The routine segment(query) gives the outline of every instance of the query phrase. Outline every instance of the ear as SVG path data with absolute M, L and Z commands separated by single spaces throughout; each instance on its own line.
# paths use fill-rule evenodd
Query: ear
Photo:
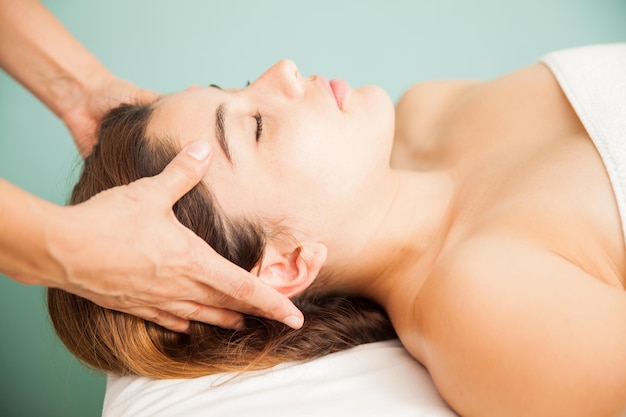
M 250 270 L 267 284 L 271 286 L 286 296 L 291 297 L 300 293 L 310 286 L 317 276 L 327 257 L 327 251 L 326 246 L 320 243 L 308 243 L 302 244 L 294 249 L 286 249 L 280 245 L 271 242 L 266 245 L 263 259 Z

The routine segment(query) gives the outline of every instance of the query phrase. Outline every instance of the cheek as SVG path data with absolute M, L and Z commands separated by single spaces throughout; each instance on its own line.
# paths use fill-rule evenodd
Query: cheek
M 356 97 L 358 106 L 342 114 L 314 118 L 313 115 L 301 118 L 306 122 L 282 132 L 277 138 L 274 150 L 270 147 L 266 166 L 271 169 L 276 179 L 297 183 L 304 187 L 316 187 L 341 188 L 341 181 L 348 188 L 351 182 L 360 180 L 371 169 L 388 166 L 393 139 L 394 119 L 393 104 L 385 92 L 377 88 L 373 88 L 362 97 Z
M 363 92 L 353 109 L 345 114 L 322 117 L 318 114 L 299 115 L 298 123 L 284 123 L 264 143 L 260 143 L 256 153 L 239 166 L 235 175 L 229 167 L 215 167 L 215 183 L 212 187 L 222 207 L 229 213 L 246 215 L 252 213 L 275 217 L 315 211 L 317 206 L 340 205 L 353 198 L 354 194 L 362 192 L 381 169 L 387 169 L 393 137 L 393 103 L 383 91 L 372 87 Z M 220 172 L 221 168 L 231 173 Z
M 305 204 L 301 199 L 307 195 L 303 195 L 299 191 L 305 188 L 300 185 L 304 177 L 283 164 L 275 163 L 267 164 L 257 161 L 257 163 L 249 163 L 245 167 L 240 166 L 236 173 L 230 172 L 218 174 L 210 179 L 207 184 L 214 194 L 219 204 L 226 214 L 230 216 L 242 216 L 251 219 L 257 217 L 280 219 L 286 216 L 290 216 Z

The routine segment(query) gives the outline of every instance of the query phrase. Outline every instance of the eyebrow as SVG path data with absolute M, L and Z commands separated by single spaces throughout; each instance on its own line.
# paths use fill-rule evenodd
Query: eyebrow
M 232 165 L 232 160 L 227 138 L 226 139 L 225 119 L 226 107 L 224 103 L 222 103 L 217 107 L 215 116 L 216 118 L 216 135 L 220 146 L 225 154 L 231 165 Z

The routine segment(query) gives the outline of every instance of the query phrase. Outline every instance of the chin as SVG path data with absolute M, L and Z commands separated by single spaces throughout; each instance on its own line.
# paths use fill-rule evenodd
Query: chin
M 360 101 L 362 102 L 360 106 L 368 115 L 374 119 L 387 119 L 393 127 L 395 115 L 395 106 L 389 94 L 383 88 L 373 85 L 368 85 L 359 88 L 354 91 L 358 93 Z
M 395 106 L 389 94 L 383 88 L 373 85 L 358 88 L 359 92 L 362 90 L 364 109 L 367 118 L 375 123 L 376 127 L 370 126 L 377 132 L 377 136 L 384 138 L 389 138 L 390 146 L 391 147 L 395 131 Z
M 369 85 L 353 90 L 352 107 L 351 111 L 356 115 L 359 121 L 356 125 L 358 130 L 352 132 L 359 140 L 360 145 L 368 144 L 360 149 L 364 154 L 361 156 L 366 160 L 381 162 L 384 166 L 388 165 L 393 143 L 395 124 L 395 108 L 393 102 L 385 90 L 377 86 Z
M 380 101 L 380 105 L 391 105 L 393 108 L 393 103 L 390 97 L 386 91 L 382 88 L 378 86 L 374 85 L 365 85 L 354 90 L 359 93 L 358 94 L 370 100 L 376 101 Z

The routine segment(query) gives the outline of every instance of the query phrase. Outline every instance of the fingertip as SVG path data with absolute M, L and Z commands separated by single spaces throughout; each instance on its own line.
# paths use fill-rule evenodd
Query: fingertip
M 209 158 L 211 150 L 210 145 L 205 141 L 201 140 L 197 140 L 187 145 L 183 150 L 183 151 L 197 161 L 203 161 Z
M 238 322 L 233 326 L 233 330 L 240 331 L 244 330 L 246 326 L 245 325 L 245 320 L 242 320 Z
M 287 317 L 281 321 L 288 326 L 296 330 L 300 329 L 303 325 L 304 324 L 304 320 L 303 316 L 297 315 L 291 315 Z
M 191 333 L 191 322 L 187 320 L 185 324 L 181 324 L 181 327 L 179 332 L 185 334 L 190 335 Z
M 169 330 L 174 332 L 186 334 L 190 334 L 190 321 L 179 318 L 168 314 L 166 317 L 165 312 L 158 320 L 154 320 L 155 323 Z
M 179 333 L 190 335 L 190 323 L 191 322 L 187 321 L 186 322 L 182 322 L 170 323 L 164 326 L 165 327 L 169 330 Z
M 209 160 L 211 152 L 210 145 L 204 141 L 199 140 L 190 143 L 185 147 L 179 153 L 164 169 L 161 173 L 154 178 L 154 183 L 159 189 L 158 195 L 166 198 L 168 203 L 174 203 L 201 181 L 209 167 Z
M 245 319 L 240 313 L 233 312 L 231 313 L 235 313 L 236 317 L 228 320 L 227 321 L 225 317 L 222 324 L 223 325 L 219 326 L 227 329 L 238 331 L 242 331 L 246 328 Z

